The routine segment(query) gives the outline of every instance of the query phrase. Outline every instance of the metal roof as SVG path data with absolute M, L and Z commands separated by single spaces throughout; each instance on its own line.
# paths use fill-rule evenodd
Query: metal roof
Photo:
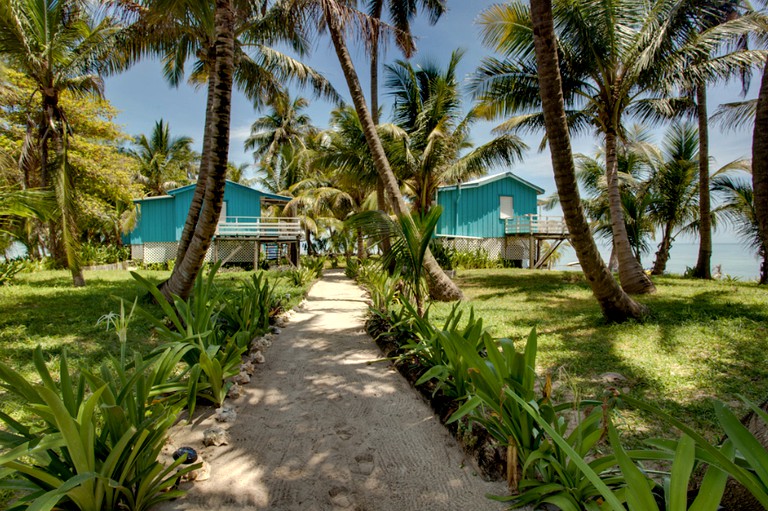
M 539 194 L 545 193 L 545 190 L 521 178 L 510 171 L 509 171 L 487 176 L 463 183 L 461 183 L 461 188 L 469 188 L 481 186 L 495 181 L 509 177 L 535 190 Z M 453 190 L 457 188 L 457 185 L 448 185 L 439 187 L 438 190 Z

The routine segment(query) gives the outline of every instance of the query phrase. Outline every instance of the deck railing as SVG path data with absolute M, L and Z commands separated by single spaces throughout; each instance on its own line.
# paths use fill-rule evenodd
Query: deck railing
M 505 234 L 538 234 L 567 235 L 568 231 L 563 217 L 555 216 L 544 216 L 536 214 L 529 214 L 505 219 Z
M 225 221 L 219 223 L 217 227 L 216 236 L 223 237 L 250 237 L 272 239 L 295 239 L 302 236 L 303 232 L 301 227 L 299 218 L 291 217 L 231 217 L 227 216 Z

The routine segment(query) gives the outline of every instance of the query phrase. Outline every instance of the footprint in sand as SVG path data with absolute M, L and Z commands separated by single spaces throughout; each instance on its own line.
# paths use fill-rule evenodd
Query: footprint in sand
M 342 486 L 343 487 L 333 487 L 329 490 L 329 494 L 331 502 L 334 506 L 341 508 L 349 508 L 352 503 L 349 497 L 349 493 L 348 489 Z
M 356 464 L 349 468 L 354 473 L 367 476 L 371 474 L 375 468 L 374 457 L 371 452 L 367 452 L 362 454 L 355 456 L 355 460 Z

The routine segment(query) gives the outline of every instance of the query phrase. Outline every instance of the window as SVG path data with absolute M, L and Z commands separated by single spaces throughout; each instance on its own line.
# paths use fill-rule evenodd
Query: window
M 513 196 L 500 196 L 500 219 L 512 218 L 514 216 L 513 201 Z

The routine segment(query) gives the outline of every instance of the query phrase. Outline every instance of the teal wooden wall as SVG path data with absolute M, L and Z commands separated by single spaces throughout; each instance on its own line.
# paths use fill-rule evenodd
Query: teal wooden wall
M 481 237 L 482 238 L 495 238 L 504 236 L 504 220 L 500 218 L 500 196 L 513 196 L 514 215 L 536 214 L 538 189 L 509 175 L 501 178 L 475 184 L 470 182 L 462 186 L 460 191 L 454 186 L 438 189 L 437 203 L 444 208 L 437 227 L 437 235 Z
M 124 241 L 129 244 L 142 244 L 146 242 L 175 242 L 180 239 L 194 192 L 195 185 L 190 185 L 169 192 L 167 197 L 140 200 L 135 203 L 140 215 L 136 228 L 128 235 Z M 257 217 L 262 215 L 260 211 L 262 192 L 228 181 L 225 187 L 224 200 L 227 204 L 227 216 Z

